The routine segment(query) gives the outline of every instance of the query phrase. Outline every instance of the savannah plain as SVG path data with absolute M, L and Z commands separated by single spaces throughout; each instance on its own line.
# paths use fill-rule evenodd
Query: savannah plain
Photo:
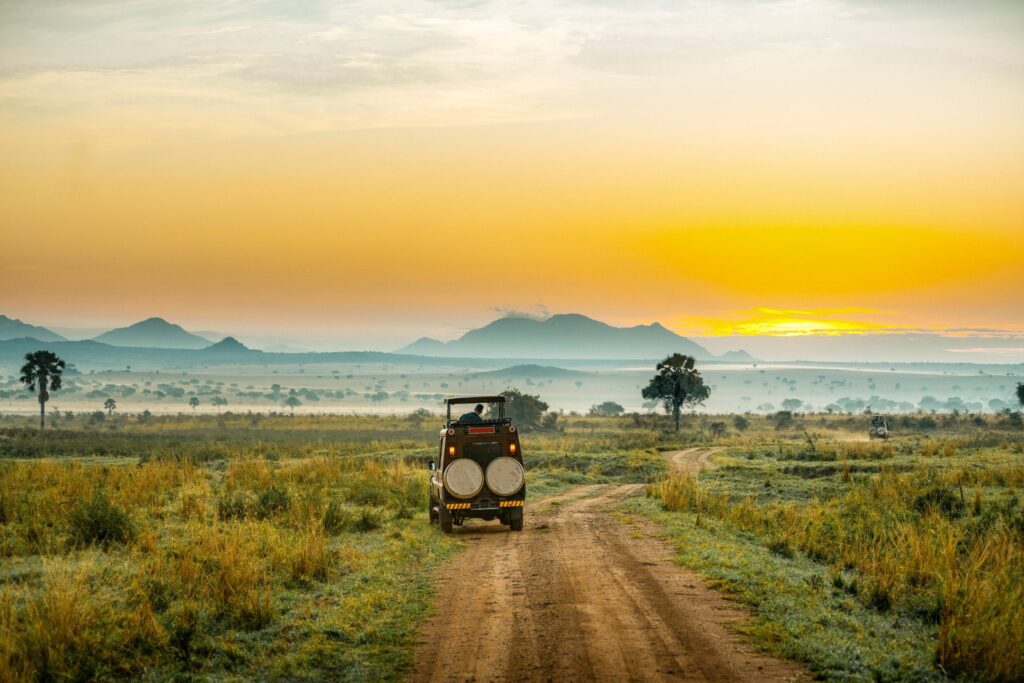
M 525 531 L 512 535 L 499 525 L 468 522 L 449 537 L 427 523 L 427 467 L 442 418 L 425 410 L 393 415 L 303 415 L 230 412 L 142 416 L 120 412 L 61 414 L 41 433 L 33 416 L 0 417 L 0 680 L 487 680 L 491 679 L 802 680 L 1018 680 L 1024 669 L 1024 435 L 1019 412 L 910 414 L 894 418 L 890 441 L 868 441 L 865 415 L 788 412 L 684 415 L 681 432 L 663 414 L 562 415 L 522 434 L 528 489 Z

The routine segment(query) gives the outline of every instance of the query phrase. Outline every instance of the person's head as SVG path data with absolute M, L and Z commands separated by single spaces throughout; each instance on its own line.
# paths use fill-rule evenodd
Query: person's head
M 484 405 L 482 404 L 477 404 L 474 408 L 474 412 L 478 414 L 478 415 L 482 415 L 482 414 L 484 410 Z

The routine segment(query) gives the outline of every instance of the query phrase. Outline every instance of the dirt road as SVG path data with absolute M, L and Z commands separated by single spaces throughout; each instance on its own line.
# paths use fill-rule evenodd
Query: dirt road
M 524 532 L 512 534 L 499 524 L 468 523 L 456 533 L 471 546 L 443 569 L 437 594 L 437 615 L 423 623 L 411 681 L 595 681 L 752 681 L 810 679 L 801 667 L 756 653 L 728 630 L 730 624 L 747 617 L 743 611 L 711 589 L 696 575 L 671 563 L 671 549 L 656 537 L 648 522 L 639 519 L 625 524 L 607 511 L 624 497 L 640 492 L 640 485 L 580 486 L 551 499 L 528 503 Z M 691 449 L 667 454 L 674 467 L 684 469 L 709 466 L 710 449 Z

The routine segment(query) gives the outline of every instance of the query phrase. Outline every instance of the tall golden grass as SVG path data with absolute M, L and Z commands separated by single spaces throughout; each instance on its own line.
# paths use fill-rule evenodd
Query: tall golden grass
M 1018 680 L 1024 668 L 1024 513 L 1013 494 L 985 496 L 980 487 L 994 485 L 1018 488 L 1024 479 L 1024 464 L 987 468 L 966 466 L 938 469 L 923 465 L 910 472 L 888 472 L 852 482 L 842 494 L 825 500 L 792 501 L 756 500 L 750 495 L 738 498 L 690 474 L 677 474 L 648 487 L 648 493 L 659 498 L 666 509 L 716 517 L 733 528 L 754 533 L 773 549 L 795 549 L 832 566 L 838 582 L 843 582 L 844 570 L 854 570 L 856 579 L 850 587 L 865 604 L 879 609 L 901 609 L 938 623 L 937 661 L 946 671 L 989 680 Z M 924 449 L 930 457 L 953 457 L 950 443 Z M 961 487 L 978 487 L 969 500 Z

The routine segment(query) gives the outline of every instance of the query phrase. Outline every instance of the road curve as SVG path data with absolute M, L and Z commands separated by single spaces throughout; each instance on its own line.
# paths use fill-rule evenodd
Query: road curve
M 410 681 L 772 681 L 809 680 L 809 674 L 797 665 L 756 653 L 736 636 L 729 626 L 749 615 L 711 589 L 695 574 L 672 563 L 672 550 L 656 537 L 654 527 L 644 520 L 620 520 L 609 511 L 621 499 L 639 492 L 641 485 L 578 486 L 559 496 L 527 504 L 525 531 L 513 534 L 500 525 L 468 522 L 456 534 L 470 546 L 440 571 L 435 599 L 436 614 L 422 624 Z M 665 454 L 676 468 L 708 466 L 709 449 L 693 449 Z

